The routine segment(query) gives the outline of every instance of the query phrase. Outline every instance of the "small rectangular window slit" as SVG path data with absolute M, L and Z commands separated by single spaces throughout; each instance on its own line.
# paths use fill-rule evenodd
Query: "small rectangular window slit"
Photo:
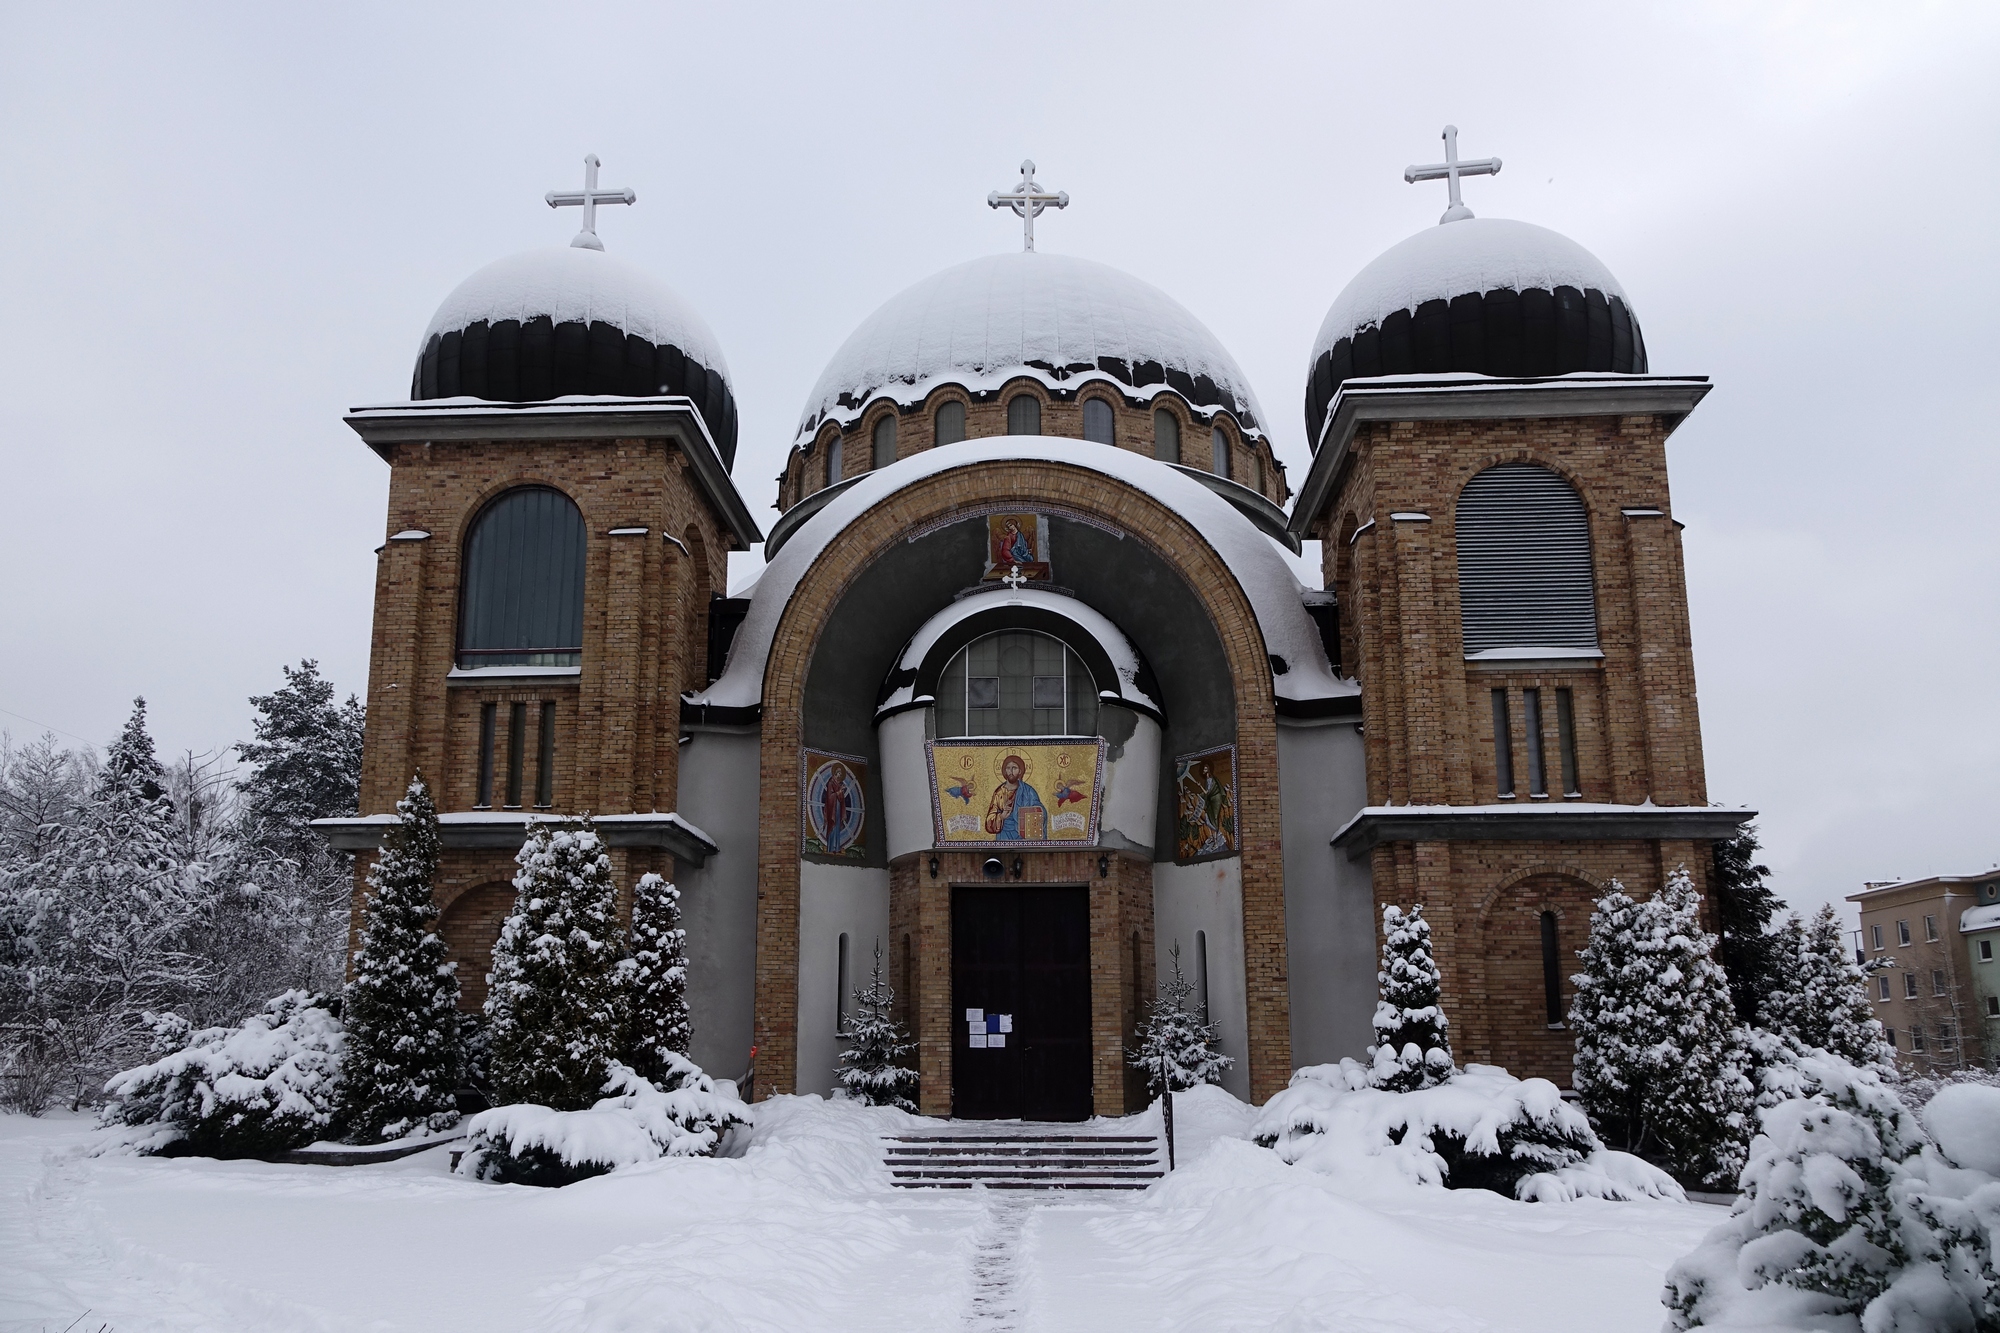
M 521 804 L 526 738 L 526 705 L 523 701 L 510 704 L 506 796 L 506 808 L 518 808 Z
M 1562 789 L 1565 797 L 1576 797 L 1581 795 L 1578 779 L 1574 713 L 1572 689 L 1560 686 L 1556 691 L 1558 734 Z
M 541 702 L 538 735 L 538 756 L 536 786 L 536 803 L 538 807 L 547 808 L 553 805 L 553 780 L 554 776 L 556 703 L 550 700 Z
M 1530 688 L 1523 691 L 1525 737 L 1527 745 L 1527 755 L 1529 790 L 1531 797 L 1547 798 L 1546 771 L 1542 733 L 1542 714 L 1539 689 Z
M 1514 794 L 1513 762 L 1507 692 L 1503 689 L 1493 689 L 1492 696 L 1493 730 L 1497 793 L 1502 798 L 1511 798 Z
M 492 804 L 494 767 L 494 753 L 497 705 L 493 703 L 481 704 L 476 799 L 476 808 L 490 808 Z

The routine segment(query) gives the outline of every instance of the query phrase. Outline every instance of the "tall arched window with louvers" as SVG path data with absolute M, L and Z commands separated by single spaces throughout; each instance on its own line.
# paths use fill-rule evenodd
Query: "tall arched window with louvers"
M 1598 645 L 1592 555 L 1587 512 L 1575 488 L 1557 472 L 1531 463 L 1506 463 L 1481 471 L 1463 488 L 1456 506 L 1456 540 L 1464 654 L 1469 659 L 1596 656 Z
M 576 666 L 581 663 L 584 578 L 585 524 L 578 508 L 564 493 L 548 487 L 523 487 L 507 491 L 489 503 L 473 522 L 464 552 L 457 662 L 460 669 L 502 666 Z

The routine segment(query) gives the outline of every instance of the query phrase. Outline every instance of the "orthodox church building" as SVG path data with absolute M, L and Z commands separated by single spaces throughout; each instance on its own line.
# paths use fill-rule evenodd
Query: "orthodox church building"
M 407 401 L 355 409 L 346 420 L 391 469 L 376 593 L 361 817 L 322 822 L 357 857 L 357 916 L 370 854 L 413 772 L 429 777 L 443 813 L 442 928 L 476 1008 L 528 823 L 588 811 L 608 844 L 622 891 L 650 870 L 684 891 L 697 1062 L 725 1077 L 754 1071 L 754 1095 L 829 1091 L 853 995 L 879 960 L 918 1049 L 922 1109 L 938 1116 L 1079 1119 L 1143 1104 L 1122 1054 L 1174 955 L 1220 1030 L 1230 1091 L 1261 1102 L 1301 1065 L 1360 1055 L 1370 1036 L 1381 907 L 1421 903 L 1431 921 L 1457 1055 L 1568 1083 L 1568 975 L 1606 882 L 1648 895 L 1681 863 L 1703 884 L 1711 845 L 1750 816 L 1707 805 L 1681 554 L 1665 441 L 1709 389 L 1705 376 L 1653 374 L 1632 303 L 1611 273 L 1575 241 L 1529 223 L 1473 217 L 1458 182 L 1500 163 L 1459 161 L 1448 129 L 1446 162 L 1408 175 L 1448 181 L 1450 212 L 1361 269 L 1332 300 L 1301 385 L 1312 464 L 1297 478 L 1272 454 L 1267 414 L 1228 350 L 1171 295 L 1103 263 L 1034 249 L 1036 215 L 1069 203 L 1033 178 L 987 201 L 1020 216 L 1024 246 L 924 278 L 862 320 L 811 388 L 778 487 L 778 517 L 761 528 L 733 480 L 738 420 L 725 356 L 702 318 L 661 281 L 603 252 L 594 211 L 634 196 L 596 186 L 548 200 L 584 210 L 575 242 L 494 262 L 449 294 L 424 334 Z M 762 543 L 762 574 L 731 595 L 726 556 Z M 1288 557 L 1318 541 L 1324 589 L 1302 585 Z

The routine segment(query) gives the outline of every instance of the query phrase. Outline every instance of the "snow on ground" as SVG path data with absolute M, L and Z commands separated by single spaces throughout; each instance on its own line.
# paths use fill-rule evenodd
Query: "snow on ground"
M 919 1121 L 804 1096 L 760 1104 L 758 1125 L 727 1159 L 663 1160 L 557 1190 L 491 1185 L 449 1175 L 443 1148 L 389 1164 L 341 1168 L 83 1155 L 99 1135 L 83 1118 L 0 1116 L 0 1331 L 57 1331 L 89 1309 L 79 1329 L 148 1330 L 583 1330 L 589 1333 L 998 1328 L 1030 1330 L 1246 1329 L 1390 1331 L 1658 1329 L 1663 1271 L 1724 1215 L 1716 1206 L 1659 1202 L 1523 1204 L 1482 1192 L 1400 1188 L 1363 1195 L 1244 1141 L 1253 1112 L 1214 1089 L 1178 1100 L 1179 1172 L 1143 1195 L 1053 1196 L 893 1190 L 880 1163 L 877 1137 Z M 1153 1130 L 1157 1112 L 1127 1122 Z

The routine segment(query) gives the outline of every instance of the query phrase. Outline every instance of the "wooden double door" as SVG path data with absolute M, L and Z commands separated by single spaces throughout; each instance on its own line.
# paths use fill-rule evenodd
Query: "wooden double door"
M 959 1118 L 1081 1121 L 1092 1114 L 1092 1047 L 1090 1025 L 1090 946 L 1088 889 L 1078 886 L 955 886 L 952 901 L 953 994 L 953 1114 Z

